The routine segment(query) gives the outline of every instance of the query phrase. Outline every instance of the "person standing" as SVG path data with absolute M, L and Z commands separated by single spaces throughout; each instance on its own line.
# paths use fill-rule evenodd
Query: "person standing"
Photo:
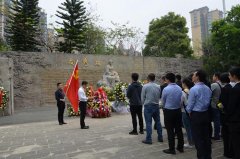
M 176 84 L 180 87 L 182 88 L 182 83 L 181 79 L 182 79 L 181 75 L 177 74 L 179 75 L 176 75 Z
M 210 105 L 211 95 L 212 97 L 212 92 L 210 88 L 206 85 L 203 83 L 207 81 L 206 80 L 207 76 L 205 72 L 201 70 L 197 70 L 193 75 L 192 80 L 195 84 L 190 90 L 188 99 L 188 103 L 186 109 L 190 116 L 192 131 L 193 138 L 197 152 L 197 158 L 200 159 L 211 159 L 211 140 L 209 134 L 210 129 L 209 128 L 210 118 L 208 109 Z
M 182 85 L 183 90 L 182 93 L 182 119 L 183 125 L 186 130 L 188 143 L 183 145 L 186 148 L 193 148 L 194 144 L 193 138 L 192 135 L 192 130 L 191 126 L 190 119 L 188 112 L 186 110 L 187 102 L 189 95 L 189 91 L 194 85 L 194 84 L 189 78 L 185 78 L 184 80 L 183 78 Z
M 159 105 L 160 95 L 161 91 L 160 86 L 155 83 L 154 84 L 155 78 L 155 74 L 151 73 L 148 76 L 148 83 L 143 86 L 141 95 L 141 99 L 142 103 L 144 106 L 144 114 L 146 125 L 146 131 L 147 135 L 146 136 L 146 140 L 141 141 L 146 144 L 152 144 L 152 118 L 153 118 L 156 124 L 158 136 L 158 140 L 159 142 L 163 142 L 162 132 L 162 128 L 160 120 L 160 114 Z
M 216 141 L 220 140 L 220 125 L 221 127 L 220 118 L 220 111 L 217 107 L 217 105 L 219 102 L 220 97 L 221 93 L 221 89 L 220 80 L 219 81 L 220 77 L 220 74 L 218 73 L 214 73 L 213 77 L 212 78 L 212 79 L 214 83 L 211 84 L 212 95 L 211 106 L 211 115 L 214 126 L 214 137 L 211 139 L 216 140 L 218 140 Z M 212 135 L 211 133 L 210 135 Z
M 59 125 L 68 124 L 66 123 L 65 123 L 63 118 L 64 114 L 65 106 L 65 95 L 63 91 L 63 87 L 61 83 L 57 83 L 57 91 L 55 93 L 55 98 L 57 102 L 58 112 L 58 119 Z
M 87 104 L 88 100 L 90 100 L 93 98 L 91 97 L 88 98 L 86 95 L 86 90 L 88 83 L 87 81 L 82 81 L 82 86 L 79 88 L 78 93 L 79 104 L 80 114 L 80 125 L 81 129 L 89 129 L 89 126 L 86 126 L 85 123 L 86 109 L 87 111 Z
M 140 130 L 139 132 L 140 134 L 144 134 L 143 129 L 143 123 L 142 110 L 141 95 L 142 87 L 141 83 L 138 82 L 139 75 L 136 73 L 132 73 L 131 78 L 132 76 L 132 82 L 129 86 L 127 90 L 127 97 L 129 98 L 130 108 L 132 118 L 133 130 L 130 132 L 128 133 L 131 135 L 138 135 L 137 128 L 137 115 L 138 117 Z
M 166 76 L 166 80 L 168 84 L 168 86 L 164 88 L 162 95 L 162 99 L 164 116 L 164 120 L 165 126 L 167 130 L 168 138 L 169 149 L 163 150 L 164 153 L 171 154 L 176 154 L 175 149 L 175 132 L 177 135 L 178 141 L 177 150 L 180 152 L 184 152 L 183 145 L 184 147 L 184 142 L 182 128 L 181 100 L 182 94 L 182 89 L 175 82 L 176 78 L 174 74 L 172 73 L 167 73 Z
M 220 100 L 219 98 L 220 103 L 218 105 L 219 109 L 222 110 L 221 113 L 221 121 L 222 129 L 221 133 L 223 138 L 224 152 L 224 156 L 230 158 L 234 157 L 233 156 L 232 144 L 231 144 L 230 140 L 230 136 L 229 129 L 228 120 L 226 117 L 226 112 L 229 106 L 228 105 L 229 98 L 230 96 L 230 92 L 232 88 L 229 77 L 228 73 L 224 73 L 220 75 L 220 80 L 222 88 L 221 91 Z
M 230 92 L 229 99 L 228 107 L 226 110 L 226 114 L 229 125 L 231 140 L 233 148 L 233 159 L 240 159 L 240 67 L 235 67 L 237 68 L 232 68 L 229 72 L 229 77 L 231 81 L 236 83 L 234 87 L 232 88 Z

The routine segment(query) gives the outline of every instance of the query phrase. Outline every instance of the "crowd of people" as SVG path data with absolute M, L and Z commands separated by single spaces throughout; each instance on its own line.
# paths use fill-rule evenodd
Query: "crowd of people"
M 154 127 L 157 131 L 158 137 L 158 142 L 163 142 L 162 127 L 160 119 L 160 104 L 161 102 L 164 118 L 164 123 L 167 133 L 168 145 L 168 149 L 163 150 L 164 153 L 171 154 L 176 154 L 176 150 L 183 154 L 185 148 L 197 148 L 197 159 L 211 159 L 212 148 L 211 145 L 212 144 L 211 140 L 223 141 L 224 150 L 223 155 L 228 158 L 240 159 L 240 82 L 240 67 L 236 67 L 231 69 L 228 73 L 214 73 L 212 80 L 212 85 L 208 80 L 206 73 L 202 70 L 198 70 L 182 80 L 180 75 L 176 75 L 172 73 L 166 73 L 166 75 L 161 78 L 162 82 L 161 86 L 155 83 L 155 74 L 150 73 L 147 78 L 148 82 L 143 85 L 138 81 L 139 77 L 138 73 L 132 73 L 132 83 L 128 86 L 126 94 L 129 100 L 132 119 L 133 130 L 128 134 L 133 135 L 144 134 L 144 124 L 142 112 L 144 110 L 144 115 L 146 131 L 146 138 L 141 142 L 145 144 L 152 144 L 152 118 L 154 121 Z M 80 114 L 80 123 L 81 129 L 89 129 L 89 126 L 86 126 L 84 121 L 86 112 L 87 101 L 92 99 L 87 97 L 85 91 L 88 83 L 83 81 L 78 93 Z M 59 125 L 66 124 L 63 119 L 63 114 L 65 106 L 65 99 L 61 83 L 57 83 L 58 89 L 55 94 L 59 111 L 58 115 Z M 185 129 L 187 136 L 187 143 L 184 144 L 183 129 Z M 175 146 L 175 137 L 177 137 L 177 146 Z M 139 133 L 138 130 L 138 124 L 139 126 Z
M 162 150 L 164 153 L 171 154 L 176 154 L 176 150 L 183 154 L 185 148 L 197 148 L 197 159 L 211 159 L 212 149 L 211 145 L 213 140 L 218 141 L 223 141 L 224 150 L 223 155 L 228 158 L 240 159 L 240 82 L 240 67 L 236 67 L 231 69 L 228 73 L 215 73 L 212 78 L 212 85 L 208 80 L 207 74 L 202 70 L 198 70 L 182 80 L 180 75 L 176 75 L 172 73 L 168 73 L 160 79 L 163 81 L 161 87 L 155 83 L 155 75 L 151 73 L 148 76 L 148 83 L 142 86 L 138 81 L 138 73 L 132 73 L 132 83 L 127 90 L 127 96 L 129 99 L 133 126 L 133 130 L 128 134 L 133 135 L 138 135 L 137 126 L 137 116 L 139 120 L 139 133 L 143 134 L 143 124 L 142 109 L 144 109 L 144 115 L 146 127 L 146 139 L 142 141 L 145 144 L 152 144 L 152 118 L 155 122 L 154 127 L 157 131 L 158 137 L 158 142 L 163 142 L 162 127 L 160 120 L 160 107 L 159 102 L 160 100 L 163 106 L 164 124 L 167 131 L 169 149 Z M 187 136 L 187 143 L 184 144 L 183 129 L 184 126 Z M 177 137 L 177 144 L 175 147 L 175 137 Z

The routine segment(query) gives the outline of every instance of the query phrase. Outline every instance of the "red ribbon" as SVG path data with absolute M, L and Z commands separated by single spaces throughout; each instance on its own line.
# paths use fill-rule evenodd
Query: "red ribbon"
M 0 92 L 0 107 L 2 105 L 3 93 L 2 89 Z

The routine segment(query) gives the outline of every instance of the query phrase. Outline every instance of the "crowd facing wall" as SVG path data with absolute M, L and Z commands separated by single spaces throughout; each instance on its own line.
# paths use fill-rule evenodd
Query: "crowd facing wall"
M 13 78 L 14 98 L 15 108 L 28 107 L 35 107 L 49 105 L 53 105 L 55 102 L 54 93 L 56 89 L 56 83 L 59 82 L 65 83 L 69 77 L 77 60 L 79 61 L 79 72 L 80 80 L 87 80 L 90 84 L 95 85 L 101 79 L 105 69 L 105 67 L 110 59 L 113 61 L 113 66 L 120 76 L 121 81 L 126 82 L 131 82 L 130 76 L 132 72 L 136 72 L 140 74 L 140 79 L 145 79 L 148 73 L 154 73 L 159 77 L 168 71 L 186 76 L 193 72 L 193 71 L 202 67 L 202 61 L 180 58 L 145 57 L 125 56 L 101 55 L 79 54 L 81 55 L 56 53 L 32 52 L 0 52 L 0 58 L 9 59 L 13 61 Z M 1 69 L 4 70 L 6 66 L 1 64 Z

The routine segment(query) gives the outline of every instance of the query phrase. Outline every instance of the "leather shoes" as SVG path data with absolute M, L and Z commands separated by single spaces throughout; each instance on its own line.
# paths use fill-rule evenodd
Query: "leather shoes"
M 144 140 L 143 139 L 142 143 L 151 145 L 152 143 L 152 142 Z
M 163 139 L 158 139 L 158 142 L 163 142 Z
M 81 129 L 89 129 L 89 126 L 84 126 L 86 127 L 81 127 Z
M 59 125 L 63 125 L 63 123 L 59 123 Z
M 176 154 L 175 150 L 171 150 L 167 149 L 162 151 L 167 154 L 171 154 L 175 155 Z
M 135 131 L 132 131 L 128 133 L 131 135 L 137 135 L 139 134 Z
M 68 124 L 64 122 L 63 122 L 63 124 Z
M 177 150 L 181 153 L 185 152 L 184 151 L 184 149 L 182 148 L 177 148 Z
M 144 134 L 144 131 L 139 131 L 140 134 Z

